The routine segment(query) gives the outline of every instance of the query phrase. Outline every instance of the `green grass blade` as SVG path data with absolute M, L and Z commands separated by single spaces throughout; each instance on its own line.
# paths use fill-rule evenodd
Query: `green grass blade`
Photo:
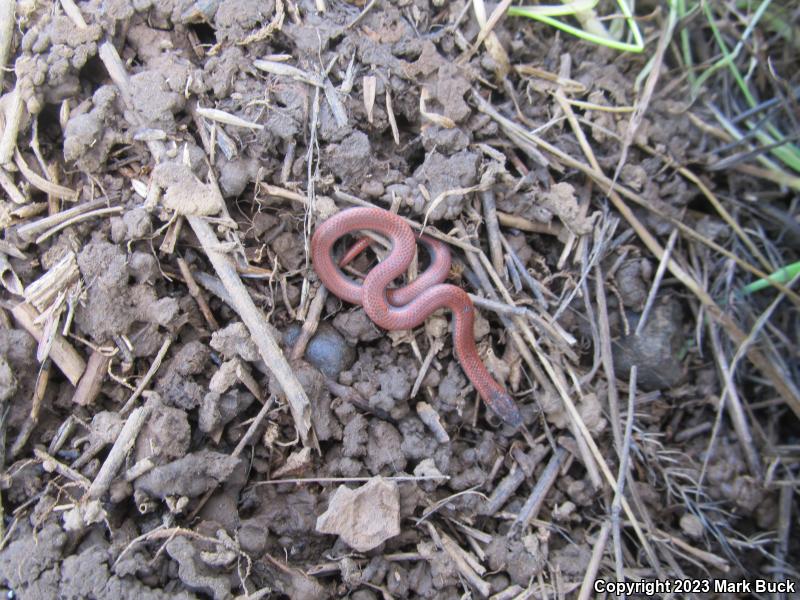
M 741 290 L 742 295 L 747 295 L 769 287 L 774 283 L 785 284 L 795 278 L 800 272 L 800 261 L 799 261 L 781 268 L 766 278 L 759 279 L 745 286 Z
M 573 3 L 562 6 L 534 7 L 510 7 L 506 13 L 510 16 L 521 16 L 533 19 L 589 42 L 606 47 L 621 51 L 642 52 L 644 48 L 644 41 L 637 25 L 629 8 L 624 0 L 616 0 L 634 38 L 634 43 L 622 42 L 586 31 L 554 18 L 554 16 L 568 16 L 576 14 L 576 7 L 588 10 L 598 2 L 588 3 L 585 9 L 582 4 Z

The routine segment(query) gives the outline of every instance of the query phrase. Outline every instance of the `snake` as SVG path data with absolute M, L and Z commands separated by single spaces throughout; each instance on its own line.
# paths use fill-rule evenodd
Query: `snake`
M 386 330 L 409 330 L 420 325 L 436 310 L 447 307 L 452 313 L 453 349 L 463 371 L 487 406 L 504 422 L 515 428 L 522 426 L 522 417 L 516 404 L 504 387 L 494 379 L 480 357 L 475 344 L 474 331 L 475 308 L 467 292 L 455 285 L 443 283 L 450 271 L 451 257 L 447 245 L 427 235 L 416 235 L 403 218 L 396 214 L 377 207 L 355 207 L 340 211 L 317 226 L 311 241 L 311 256 L 313 267 L 323 285 L 333 294 L 346 302 L 362 306 L 368 317 L 377 325 Z M 334 258 L 334 246 L 339 239 L 358 231 L 370 231 L 383 235 L 392 244 L 389 254 L 366 274 L 361 283 L 343 273 L 341 263 Z M 393 282 L 404 274 L 413 259 L 418 241 L 429 254 L 429 265 L 416 279 L 400 287 L 389 287 Z

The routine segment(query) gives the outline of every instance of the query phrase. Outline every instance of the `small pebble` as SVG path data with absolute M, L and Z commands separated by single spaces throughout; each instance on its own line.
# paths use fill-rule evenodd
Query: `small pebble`
M 696 515 L 689 513 L 685 513 L 680 519 L 680 526 L 683 532 L 693 539 L 698 539 L 702 537 L 704 531 L 704 527 L 701 521 Z
M 627 381 L 632 364 L 638 367 L 637 381 L 642 390 L 659 390 L 670 389 L 680 384 L 685 378 L 685 370 L 679 354 L 680 349 L 685 340 L 683 329 L 683 312 L 679 303 L 672 299 L 655 304 L 640 336 L 634 334 L 639 315 L 632 312 L 628 314 L 630 334 L 617 340 L 612 347 L 614 358 L 614 366 L 617 377 Z
M 356 355 L 355 351 L 335 328 L 326 322 L 320 322 L 317 331 L 306 348 L 305 359 L 328 377 L 337 380 L 340 372 L 348 370 L 355 361 Z M 300 334 L 301 326 L 297 323 L 292 323 L 286 330 L 283 337 L 284 344 L 289 348 L 294 344 Z

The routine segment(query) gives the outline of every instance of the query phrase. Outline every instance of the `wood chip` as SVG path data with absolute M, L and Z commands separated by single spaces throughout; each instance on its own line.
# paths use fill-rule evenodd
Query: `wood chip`
M 319 77 L 308 73 L 296 67 L 278 62 L 265 60 L 261 59 L 253 60 L 253 66 L 262 71 L 275 75 L 284 76 L 318 87 L 323 87 L 323 83 Z
M 105 379 L 110 361 L 110 357 L 96 350 L 95 349 L 90 356 L 83 376 L 79 382 L 72 397 L 72 401 L 77 404 L 82 406 L 86 406 L 94 402 L 100 392 L 102 384 Z
M 373 114 L 377 83 L 377 78 L 374 76 L 364 76 L 362 83 L 364 101 L 364 105 L 367 112 L 368 123 L 373 124 Z
M 232 126 L 256 130 L 262 130 L 265 126 L 248 121 L 230 113 L 218 109 L 201 107 L 197 106 L 196 110 L 199 115 L 210 120 L 215 121 Z
M 56 332 L 52 341 L 49 356 L 73 385 L 77 385 L 81 378 L 86 366 L 83 359 L 67 340 Z M 16 321 L 39 342 L 43 339 L 44 331 L 34 322 L 39 315 L 31 305 L 23 302 L 14 307 L 11 311 Z

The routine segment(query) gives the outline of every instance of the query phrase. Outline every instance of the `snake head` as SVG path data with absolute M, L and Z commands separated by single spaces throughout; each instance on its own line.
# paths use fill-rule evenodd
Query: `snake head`
M 522 425 L 522 417 L 516 403 L 507 392 L 498 390 L 492 393 L 492 397 L 487 404 L 505 423 L 516 429 Z

